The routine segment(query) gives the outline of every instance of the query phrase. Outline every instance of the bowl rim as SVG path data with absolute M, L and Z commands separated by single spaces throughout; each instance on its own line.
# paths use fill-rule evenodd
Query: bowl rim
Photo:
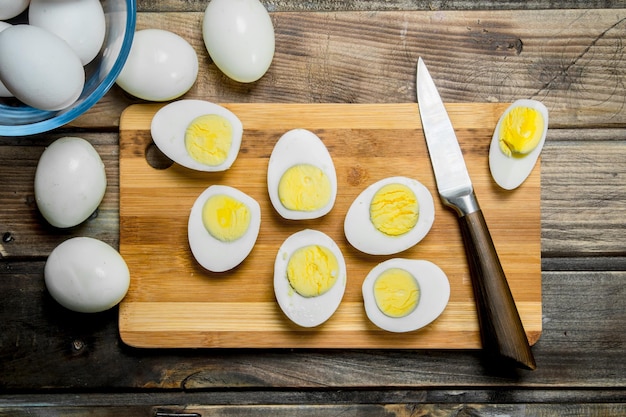
M 115 82 L 125 63 L 131 48 L 136 26 L 136 10 L 137 12 L 136 0 L 126 0 L 126 19 L 124 36 L 120 51 L 110 71 L 93 92 L 84 98 L 84 100 L 75 107 L 68 111 L 48 119 L 22 125 L 12 125 L 0 124 L 0 136 L 27 136 L 47 132 L 67 124 L 74 120 L 87 111 L 94 105 L 108 92 Z M 1 110 L 10 114 L 13 110 L 17 115 L 25 110 L 41 114 L 49 113 L 52 115 L 58 112 L 52 111 L 47 112 L 29 107 L 15 107 L 5 106 Z

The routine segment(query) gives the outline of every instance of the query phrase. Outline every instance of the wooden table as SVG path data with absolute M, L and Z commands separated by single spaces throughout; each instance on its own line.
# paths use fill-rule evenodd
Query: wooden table
M 542 156 L 541 227 L 543 334 L 533 349 L 539 367 L 534 371 L 492 369 L 479 350 L 266 349 L 145 350 L 128 347 L 119 340 L 117 309 L 94 315 L 73 314 L 59 307 L 44 290 L 43 267 L 51 248 L 71 236 L 88 235 L 119 246 L 119 160 L 118 129 L 121 110 L 138 101 L 114 87 L 91 111 L 63 129 L 27 138 L 0 138 L 0 323 L 0 415 L 84 415 L 88 410 L 100 416 L 135 415 L 275 415 L 412 415 L 471 416 L 626 415 L 626 53 L 626 1 L 584 2 L 565 0 L 557 11 L 550 1 L 516 2 L 481 1 L 439 2 L 396 0 L 298 2 L 294 0 L 264 1 L 275 24 L 277 50 L 271 70 L 258 82 L 247 86 L 227 80 L 212 64 L 201 40 L 200 24 L 206 1 L 138 0 L 138 29 L 152 27 L 171 30 L 186 38 L 198 52 L 201 70 L 197 83 L 185 97 L 221 102 L 344 103 L 407 103 L 415 101 L 414 73 L 417 56 L 424 56 L 446 102 L 509 102 L 522 97 L 542 100 L 550 110 L 550 128 Z M 32 197 L 35 166 L 42 151 L 52 140 L 68 134 L 84 136 L 94 144 L 106 164 L 109 186 L 97 214 L 78 227 L 63 232 L 44 225 Z

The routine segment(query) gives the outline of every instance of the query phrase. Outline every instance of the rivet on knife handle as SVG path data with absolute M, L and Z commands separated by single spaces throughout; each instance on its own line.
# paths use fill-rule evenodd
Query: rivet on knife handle
M 469 214 L 462 215 L 458 218 L 466 250 L 480 326 L 483 348 L 488 352 L 494 352 L 528 369 L 536 369 L 536 364 L 525 333 L 508 284 L 481 210 L 477 210 Z

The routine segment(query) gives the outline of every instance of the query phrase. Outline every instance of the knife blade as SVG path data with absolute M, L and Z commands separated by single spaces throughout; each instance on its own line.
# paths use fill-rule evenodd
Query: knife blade
M 418 60 L 416 79 L 417 100 L 424 134 L 436 181 L 438 191 L 444 204 L 456 211 L 468 261 L 480 328 L 482 346 L 485 351 L 497 354 L 499 358 L 523 368 L 536 369 L 536 364 L 514 300 L 482 212 L 479 206 L 457 137 L 445 106 L 421 56 Z

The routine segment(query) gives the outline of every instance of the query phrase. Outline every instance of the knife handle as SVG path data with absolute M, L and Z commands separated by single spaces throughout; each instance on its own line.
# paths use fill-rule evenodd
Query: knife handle
M 505 358 L 513 360 L 516 364 L 531 370 L 537 367 L 517 309 L 483 215 L 482 210 L 478 209 L 468 214 L 460 215 L 459 220 L 468 260 L 480 326 L 483 349 L 496 353 Z

